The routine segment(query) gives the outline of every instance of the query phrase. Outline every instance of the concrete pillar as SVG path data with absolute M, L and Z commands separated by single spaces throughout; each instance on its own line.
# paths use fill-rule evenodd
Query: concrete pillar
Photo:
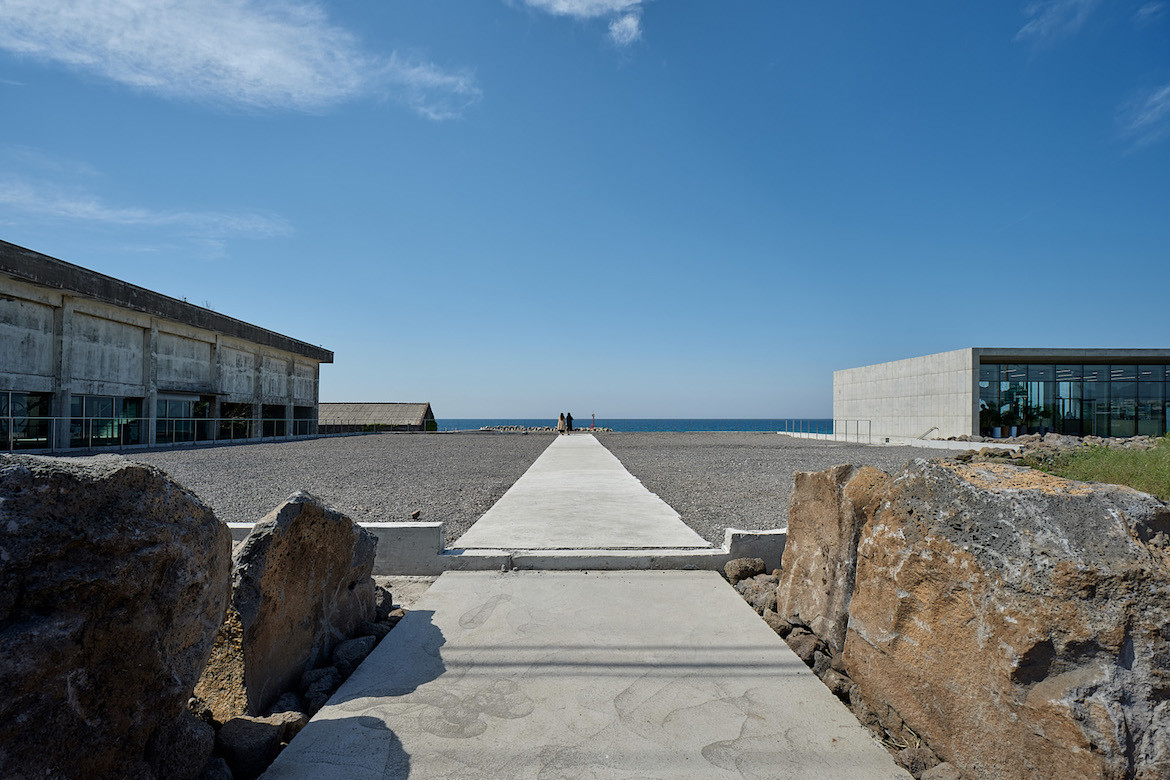
M 144 330 L 143 337 L 143 383 L 145 391 L 143 402 L 144 407 L 143 412 L 145 431 L 145 441 L 152 446 L 156 445 L 157 417 L 157 338 L 158 334 L 157 321 L 151 318 L 150 327 Z
M 211 365 L 210 369 L 211 389 L 215 395 L 209 414 L 214 421 L 211 425 L 211 439 L 217 439 L 219 434 L 219 420 L 221 412 L 222 384 L 220 358 L 220 336 L 216 334 L 214 343 L 211 345 L 210 356 Z
M 262 391 L 263 383 L 263 354 L 258 351 L 254 353 L 253 389 L 252 398 L 252 416 L 253 436 L 259 437 L 263 434 L 262 409 L 263 395 Z
M 74 302 L 70 296 L 62 296 L 62 305 L 54 310 L 54 373 L 52 411 L 53 417 L 51 439 L 52 446 L 56 449 L 67 449 L 70 444 L 70 430 L 72 375 L 72 351 Z
M 294 358 L 290 358 L 287 363 L 286 372 L 285 416 L 286 420 L 286 435 L 292 435 L 296 432 L 294 429 L 295 423 L 294 419 L 295 383 L 295 370 L 296 362 Z

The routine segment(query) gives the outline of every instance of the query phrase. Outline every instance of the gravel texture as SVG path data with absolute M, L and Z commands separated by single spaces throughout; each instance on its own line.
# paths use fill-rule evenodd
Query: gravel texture
M 412 511 L 420 510 L 420 521 L 444 521 L 448 544 L 460 536 L 503 495 L 551 442 L 555 435 L 470 433 L 382 434 L 132 453 L 130 459 L 158 466 L 205 501 L 224 522 L 256 522 L 296 490 L 306 490 L 359 522 L 394 522 L 410 520 Z
M 423 521 L 444 521 L 448 544 L 459 537 L 502 496 L 556 437 L 545 434 L 489 433 L 444 433 L 440 434 L 388 434 L 133 453 L 130 459 L 157 465 L 194 492 L 226 522 L 256 522 L 299 488 L 308 491 L 360 522 L 406 522 L 417 509 Z M 841 462 L 875 466 L 887 471 L 899 470 L 909 459 L 947 457 L 945 451 L 897 447 L 882 447 L 796 439 L 771 433 L 600 433 L 595 435 L 645 485 L 679 512 L 684 522 L 712 544 L 722 545 L 725 528 L 764 529 L 785 526 L 794 471 L 819 471 Z
M 841 463 L 872 466 L 891 473 L 901 469 L 910 459 L 948 457 L 954 453 L 943 450 L 893 446 L 876 446 L 798 439 L 773 433 L 704 432 L 700 433 L 599 433 L 598 438 L 644 485 L 679 512 L 683 521 L 709 542 L 721 546 L 726 527 L 750 530 L 785 527 L 795 471 L 819 471 Z

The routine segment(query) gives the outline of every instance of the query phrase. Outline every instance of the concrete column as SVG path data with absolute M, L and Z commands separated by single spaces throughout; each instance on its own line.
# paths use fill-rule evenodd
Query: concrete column
M 211 363 L 210 371 L 211 385 L 211 390 L 215 393 L 210 412 L 211 417 L 217 421 L 221 416 L 222 380 L 220 360 L 220 336 L 216 334 L 214 342 L 211 346 L 211 353 L 210 357 Z M 211 432 L 212 438 L 217 440 L 219 433 L 219 422 L 213 422 Z
M 320 387 L 319 383 L 320 369 L 320 363 L 314 364 L 314 372 L 312 394 L 313 399 L 312 404 L 313 409 L 312 416 L 312 422 L 310 425 L 310 432 L 316 435 L 319 431 L 319 393 Z
M 291 435 L 295 432 L 294 429 L 295 424 L 294 417 L 295 387 L 295 371 L 296 363 L 295 358 L 290 358 L 287 363 L 286 376 L 286 396 L 285 403 L 286 435 Z
M 67 449 L 70 444 L 70 424 L 68 419 L 71 415 L 72 365 L 72 352 L 74 301 L 68 296 L 62 296 L 62 305 L 54 310 L 54 373 L 52 411 L 53 420 L 52 443 L 55 449 Z
M 253 385 L 252 404 L 253 410 L 252 417 L 253 435 L 258 437 L 263 434 L 262 419 L 262 406 L 263 396 L 262 392 L 263 360 L 263 354 L 258 351 L 254 355 L 254 366 Z
M 145 391 L 143 402 L 144 407 L 143 411 L 144 423 L 147 429 L 145 439 L 148 444 L 152 446 L 156 445 L 157 415 L 157 338 L 158 334 L 157 321 L 152 318 L 149 328 L 144 330 L 143 337 L 143 383 Z

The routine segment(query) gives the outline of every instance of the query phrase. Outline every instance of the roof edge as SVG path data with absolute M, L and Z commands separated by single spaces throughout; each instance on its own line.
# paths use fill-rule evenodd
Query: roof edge
M 224 334 L 302 356 L 321 363 L 332 363 L 334 355 L 331 351 L 219 313 L 11 243 L 0 239 L 0 272 L 23 281 L 92 299 L 199 328 Z

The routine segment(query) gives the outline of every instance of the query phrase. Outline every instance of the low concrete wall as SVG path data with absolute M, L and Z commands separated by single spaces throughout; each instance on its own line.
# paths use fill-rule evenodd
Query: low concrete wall
M 779 568 L 787 535 L 787 529 L 749 531 L 727 528 L 723 547 L 718 548 L 619 550 L 527 550 L 445 549 L 443 524 L 438 522 L 404 522 L 394 523 L 363 524 L 363 528 L 377 536 L 379 540 L 373 575 L 436 575 L 448 571 L 478 571 L 508 569 L 535 570 L 722 570 L 727 561 L 742 557 L 762 557 L 768 570 Z M 241 541 L 251 532 L 252 524 L 230 523 L 233 541 Z

